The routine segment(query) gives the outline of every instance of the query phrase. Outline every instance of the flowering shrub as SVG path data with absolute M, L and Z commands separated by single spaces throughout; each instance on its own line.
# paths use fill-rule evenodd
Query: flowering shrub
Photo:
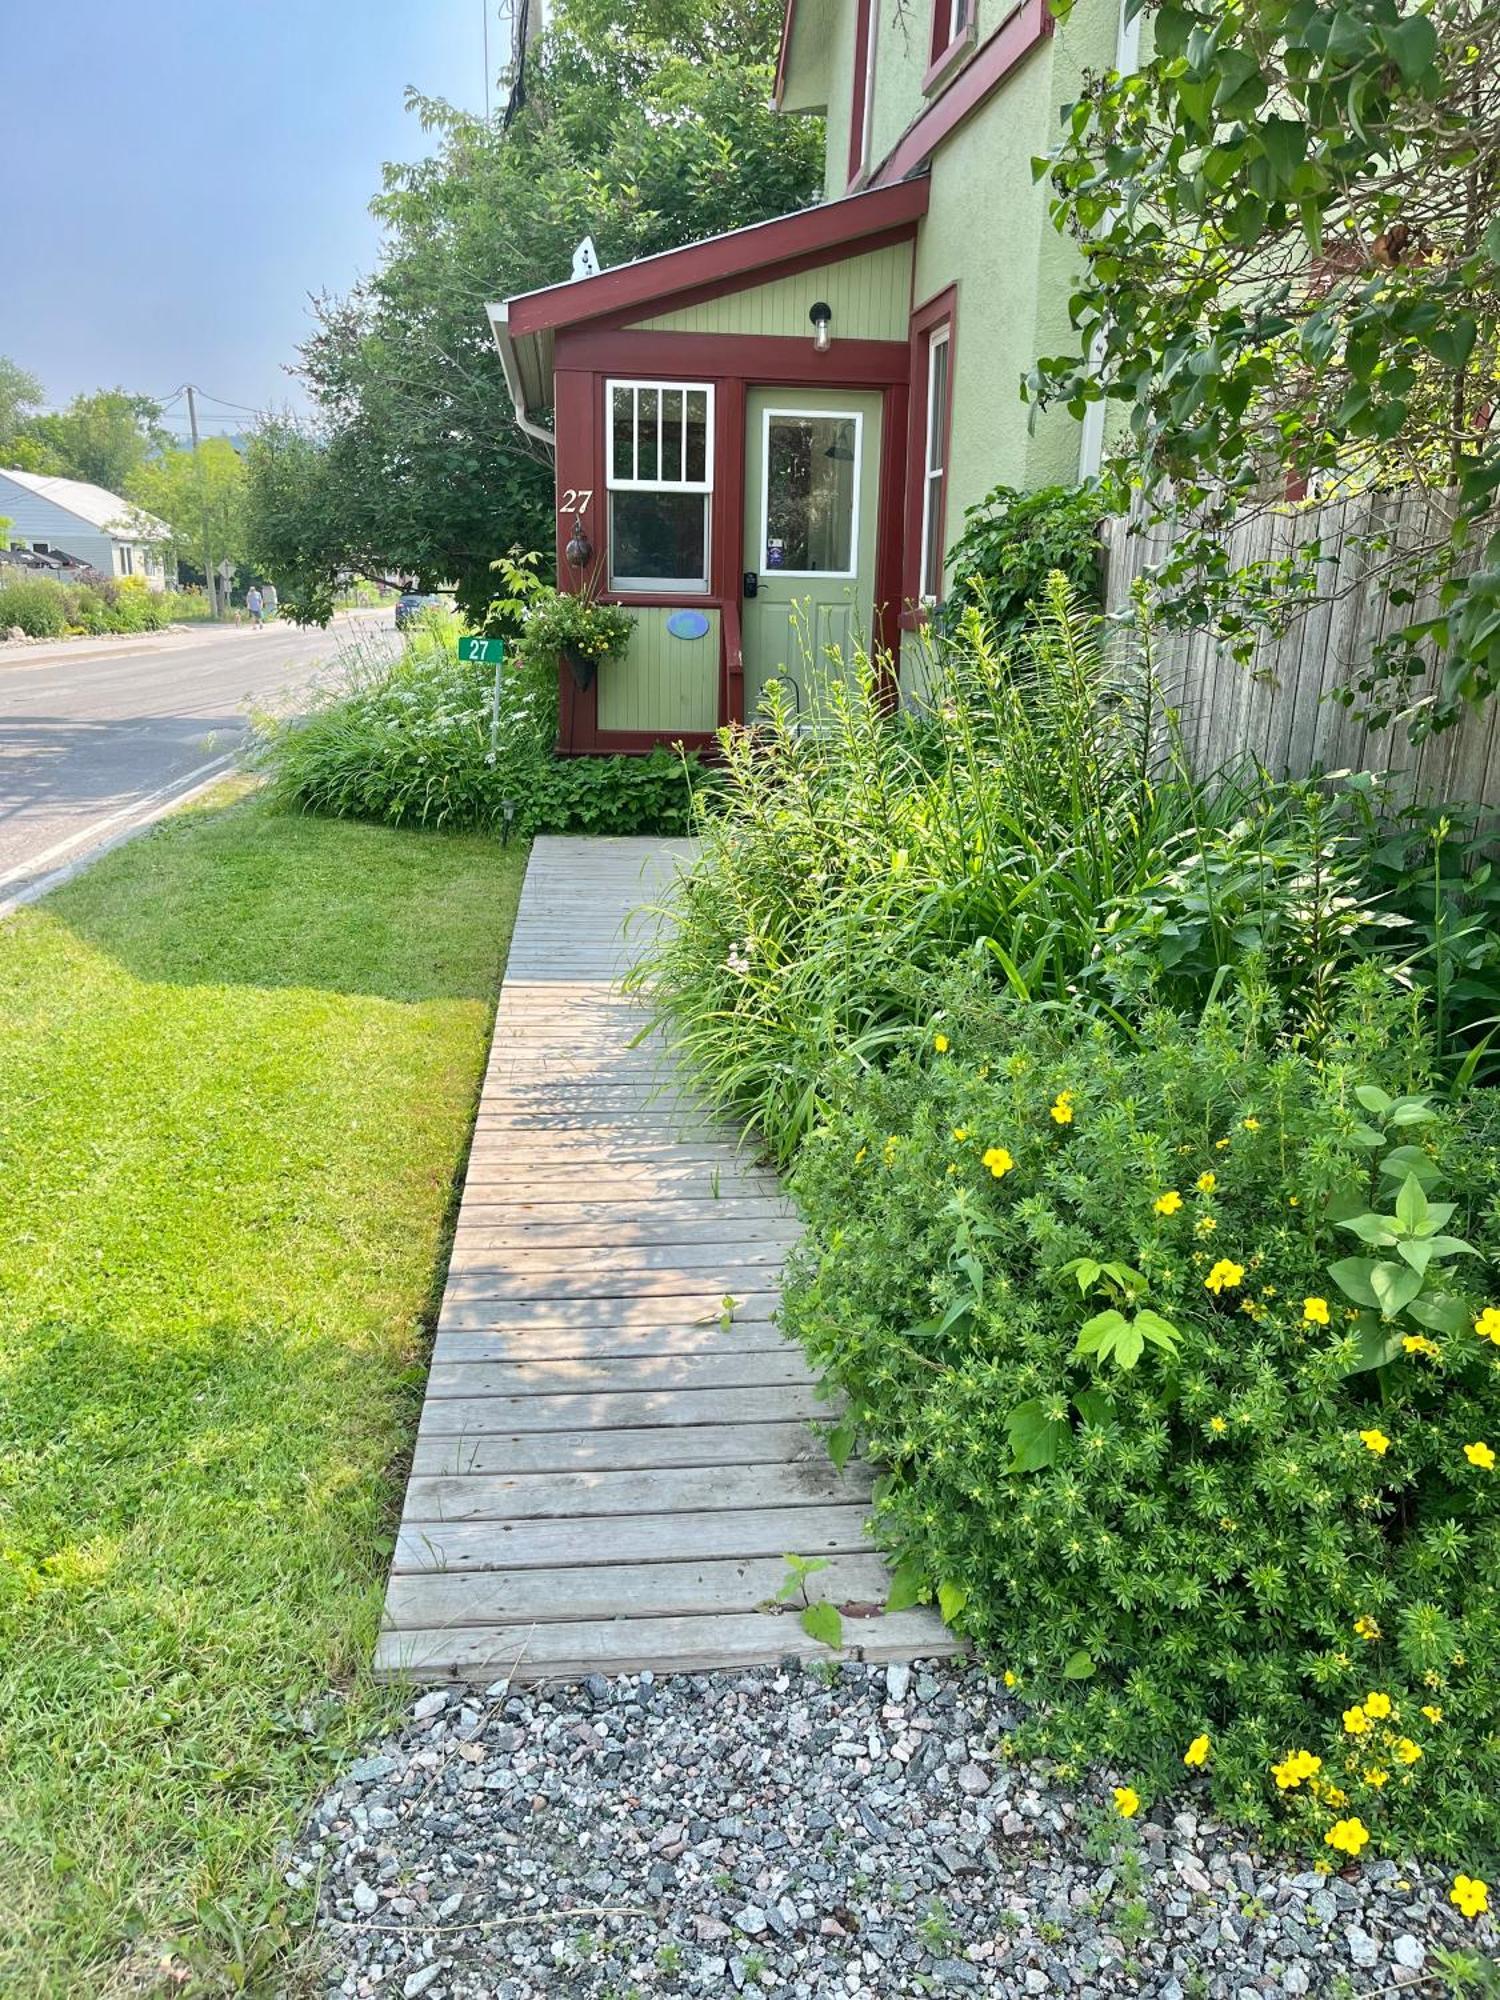
M 895 1602 L 932 1597 L 1034 1704 L 1025 1743 L 1067 1766 L 1097 1756 L 1124 1768 L 1146 1796 L 1202 1766 L 1222 1807 L 1263 1830 L 1286 1818 L 1332 1860 L 1374 1843 L 1448 1853 L 1471 1867 L 1494 1842 L 1493 1800 L 1500 1792 L 1500 1471 L 1500 1116 L 1486 1093 L 1452 1104 L 1431 1096 L 1416 1001 L 1365 965 L 1325 1029 L 1317 1057 L 1288 1041 L 1274 1003 L 1250 976 L 1195 1019 L 1148 1011 L 1136 1039 L 1074 1007 L 1029 1007 L 960 976 L 934 994 L 931 1015 L 878 1070 L 834 1067 L 831 1111 L 802 1148 L 793 1185 L 810 1223 L 787 1290 L 785 1320 L 848 1400 L 830 1444 L 839 1459 L 857 1447 L 885 1465 L 876 1520 L 898 1560 Z

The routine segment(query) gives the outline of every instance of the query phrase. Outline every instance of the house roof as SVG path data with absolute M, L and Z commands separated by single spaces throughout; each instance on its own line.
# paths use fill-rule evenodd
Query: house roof
M 550 405 L 552 394 L 552 341 L 557 329 L 638 309 L 660 314 L 683 294 L 738 290 L 791 260 L 823 252 L 853 255 L 866 239 L 917 221 L 927 211 L 929 191 L 926 178 L 913 178 L 836 200 L 573 280 L 521 294 L 487 308 L 492 328 L 523 428 L 529 413 Z
M 96 530 L 117 533 L 128 539 L 153 539 L 170 535 L 167 525 L 116 494 L 91 483 L 58 476 L 0 467 L 0 476 L 69 513 Z

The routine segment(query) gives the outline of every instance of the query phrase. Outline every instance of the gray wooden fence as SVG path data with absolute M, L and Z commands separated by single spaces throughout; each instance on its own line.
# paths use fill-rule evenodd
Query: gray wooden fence
M 1375 524 L 1389 528 L 1397 545 L 1414 541 L 1426 503 L 1419 497 L 1365 495 L 1301 510 L 1247 517 L 1230 532 L 1230 558 L 1235 565 L 1283 553 L 1322 535 L 1321 599 L 1278 638 L 1262 637 L 1251 662 L 1239 663 L 1210 634 L 1156 629 L 1156 667 L 1169 703 L 1179 712 L 1185 747 L 1195 769 L 1204 775 L 1249 752 L 1277 776 L 1302 776 L 1344 769 L 1391 774 L 1398 797 L 1500 805 L 1500 701 L 1492 701 L 1452 729 L 1414 743 L 1401 721 L 1373 732 L 1331 694 L 1353 684 L 1376 643 L 1423 609 L 1392 607 L 1372 561 L 1347 541 Z M 1172 542 L 1170 526 L 1140 530 L 1118 517 L 1105 524 L 1106 602 L 1113 612 L 1128 607 L 1132 585 L 1164 560 Z M 1429 683 L 1417 683 L 1410 692 L 1415 699 Z

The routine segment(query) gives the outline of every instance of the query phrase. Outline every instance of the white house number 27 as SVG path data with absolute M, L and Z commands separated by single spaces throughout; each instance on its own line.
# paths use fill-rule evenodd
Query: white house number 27
M 594 496 L 594 489 L 585 489 L 569 488 L 560 496 L 557 510 L 560 515 L 578 514 L 587 510 L 591 504 Z

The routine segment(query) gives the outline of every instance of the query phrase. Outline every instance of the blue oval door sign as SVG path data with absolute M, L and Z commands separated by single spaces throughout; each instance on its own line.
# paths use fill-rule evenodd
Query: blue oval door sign
M 673 612 L 667 619 L 667 631 L 676 638 L 686 640 L 697 640 L 703 638 L 710 630 L 710 621 L 706 614 L 699 610 L 685 609 Z

